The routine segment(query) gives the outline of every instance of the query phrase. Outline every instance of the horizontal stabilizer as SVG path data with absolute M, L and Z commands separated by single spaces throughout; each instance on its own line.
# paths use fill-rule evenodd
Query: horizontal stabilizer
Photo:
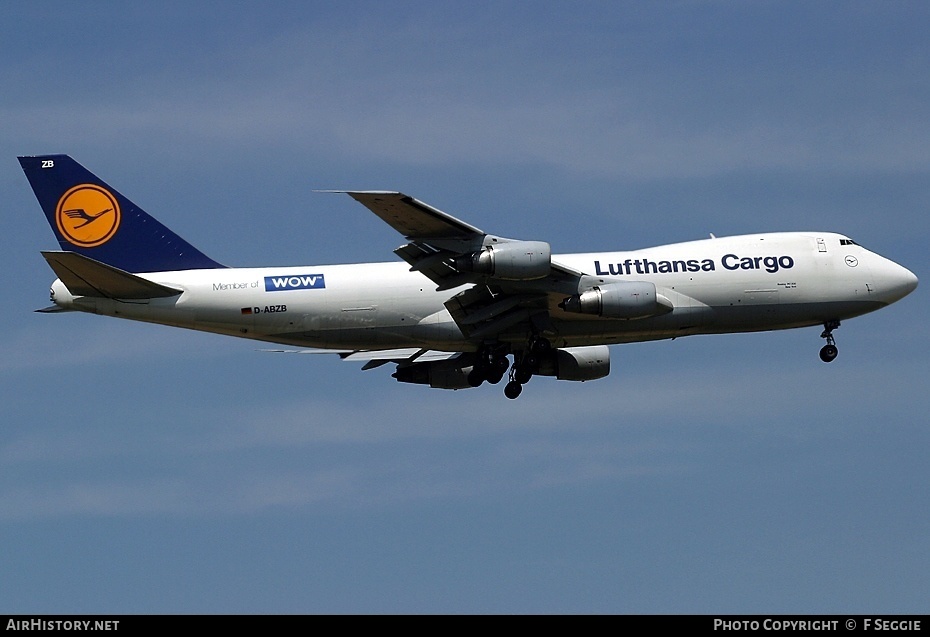
M 44 251 L 41 253 L 57 276 L 73 295 L 126 300 L 134 300 L 170 297 L 180 295 L 183 291 L 156 283 L 73 252 Z

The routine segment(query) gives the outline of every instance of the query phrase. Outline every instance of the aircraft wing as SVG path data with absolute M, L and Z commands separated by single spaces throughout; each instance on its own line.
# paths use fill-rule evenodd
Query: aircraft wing
M 514 240 L 491 235 L 473 226 L 404 193 L 388 191 L 345 191 L 331 190 L 321 192 L 345 193 L 366 207 L 409 240 L 408 244 L 400 247 L 394 251 L 411 265 L 413 270 L 420 271 L 437 283 L 440 289 L 449 289 L 468 283 L 475 283 L 488 277 L 465 271 L 453 264 L 455 258 L 469 255 L 495 244 L 520 243 Z M 550 268 L 563 279 L 583 276 L 583 274 L 560 264 L 552 263 Z
M 484 236 L 484 232 L 433 207 L 400 192 L 380 191 L 342 191 L 369 209 L 396 230 L 410 240 L 443 239 L 457 239 L 467 243 Z
M 313 354 L 338 354 L 343 360 L 353 362 L 365 362 L 363 370 L 373 369 L 390 362 L 399 363 L 407 363 L 448 360 L 461 354 L 457 352 L 446 352 L 417 348 L 407 348 L 384 350 L 342 350 L 318 349 L 293 349 L 289 350 L 277 349 L 266 349 L 261 351 L 276 353 Z
M 640 318 L 672 311 L 672 303 L 659 296 L 653 283 L 610 280 L 581 272 L 552 260 L 550 244 L 540 241 L 524 241 L 495 236 L 400 192 L 380 191 L 326 191 L 344 193 L 361 203 L 405 237 L 408 243 L 396 249 L 395 253 L 436 284 L 439 291 L 470 286 L 446 300 L 445 306 L 463 334 L 474 343 L 500 340 L 521 341 L 530 333 L 554 339 L 559 334 L 559 321 L 578 321 L 577 313 L 592 313 L 589 297 L 603 298 L 599 288 L 610 287 L 609 300 L 614 304 L 605 316 L 617 318 Z M 640 300 L 652 308 L 638 314 Z M 586 294 L 584 308 L 579 297 Z

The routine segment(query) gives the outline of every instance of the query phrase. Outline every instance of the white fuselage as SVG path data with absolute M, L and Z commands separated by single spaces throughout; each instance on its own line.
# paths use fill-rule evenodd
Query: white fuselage
M 550 294 L 550 317 L 557 334 L 552 343 L 558 347 L 643 341 L 694 334 L 770 330 L 815 325 L 861 315 L 896 301 L 914 289 L 918 281 L 911 272 L 835 233 L 777 233 L 706 239 L 633 251 L 553 255 L 552 261 L 596 277 L 628 281 L 651 281 L 675 309 L 661 316 L 634 320 L 618 320 L 566 312 L 556 304 L 571 292 Z M 346 350 L 422 347 L 436 350 L 461 351 L 476 349 L 477 343 L 467 341 L 443 304 L 463 288 L 437 292 L 435 283 L 402 262 L 270 268 L 232 268 L 148 273 L 139 275 L 152 281 L 184 290 L 180 296 L 136 302 L 72 296 L 59 280 L 53 284 L 53 299 L 58 307 L 297 346 Z M 526 338 L 522 333 L 512 335 L 515 342 Z

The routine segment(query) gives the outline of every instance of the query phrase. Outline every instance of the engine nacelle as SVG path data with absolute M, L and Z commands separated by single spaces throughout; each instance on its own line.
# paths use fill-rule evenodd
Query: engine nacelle
M 549 243 L 536 241 L 513 241 L 488 246 L 477 252 L 455 258 L 455 267 L 462 272 L 471 272 L 499 279 L 512 280 L 533 280 L 543 278 L 549 275 L 551 266 L 551 249 Z
M 604 345 L 560 348 L 552 350 L 539 361 L 536 373 L 547 376 L 554 376 L 559 380 L 582 381 L 593 380 L 605 377 L 610 373 L 610 365 L 609 348 Z
M 444 361 L 434 361 L 415 363 L 408 365 L 398 365 L 396 371 L 391 375 L 400 382 L 419 384 L 426 384 L 433 388 L 450 389 L 462 389 L 471 387 L 467 380 L 468 373 L 472 370 L 472 366 L 462 367 L 458 366 L 458 361 L 451 359 Z
M 636 319 L 649 317 L 667 313 L 674 309 L 670 302 L 658 294 L 654 283 L 643 281 L 620 281 L 596 286 L 591 289 L 564 299 L 558 306 L 568 312 L 597 315 L 605 318 Z

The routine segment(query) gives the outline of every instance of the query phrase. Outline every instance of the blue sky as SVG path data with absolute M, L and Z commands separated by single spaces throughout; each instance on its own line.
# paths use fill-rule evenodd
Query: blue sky
M 0 186 L 8 232 L 5 328 L 0 339 L 0 610 L 13 613 L 360 612 L 836 613 L 925 612 L 930 579 L 928 331 L 925 288 L 886 310 L 845 323 L 836 333 L 841 356 L 828 367 L 818 360 L 819 330 L 693 338 L 612 348 L 611 377 L 584 385 L 535 378 L 518 401 L 504 400 L 499 387 L 450 393 L 396 383 L 383 368 L 366 372 L 330 357 L 264 355 L 250 342 L 84 315 L 39 316 L 52 275 L 38 251 L 57 247 L 15 158 L 20 154 L 69 153 L 213 258 L 232 265 L 289 265 L 391 260 L 401 237 L 349 198 L 310 192 L 316 188 L 398 189 L 496 234 L 550 241 L 557 252 L 624 249 L 743 232 L 815 229 L 842 232 L 926 278 L 930 179 L 930 11 L 921 3 L 738 2 L 674 3 L 160 3 L 157 7 L 54 2 L 3 4 L 0 18 Z

